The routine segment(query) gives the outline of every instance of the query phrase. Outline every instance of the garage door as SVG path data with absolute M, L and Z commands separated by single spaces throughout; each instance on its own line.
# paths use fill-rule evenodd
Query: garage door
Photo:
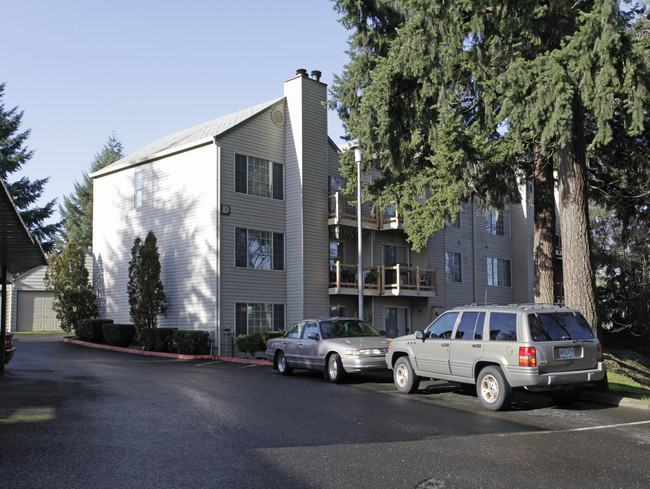
M 56 319 L 55 313 L 52 307 L 53 303 L 53 293 L 44 291 L 18 291 L 17 296 L 18 305 L 16 331 L 60 331 L 60 321 Z

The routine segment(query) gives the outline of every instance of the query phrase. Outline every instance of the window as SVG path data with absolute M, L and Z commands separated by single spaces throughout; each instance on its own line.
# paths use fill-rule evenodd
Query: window
M 308 339 L 308 335 L 311 334 L 316 334 L 320 336 L 319 328 L 318 327 L 317 323 L 313 322 L 307 322 L 303 332 L 303 339 Z
M 251 334 L 256 332 L 269 331 L 276 331 L 285 329 L 284 308 L 284 304 L 256 303 L 235 303 L 236 312 L 235 316 L 236 330 L 236 335 L 245 334 Z
M 143 197 L 143 185 L 142 170 L 134 172 L 134 208 L 138 208 L 142 207 Z
M 330 241 L 329 250 L 330 248 L 329 255 L 329 262 L 331 265 L 336 263 L 336 261 L 343 261 L 344 257 L 343 250 L 343 243 L 338 241 Z
M 460 253 L 452 252 L 445 252 L 446 262 L 446 278 L 447 282 L 462 282 L 461 255 Z
M 466 312 L 462 314 L 461 320 L 455 335 L 455 339 L 471 340 L 475 339 L 477 340 L 482 339 L 483 326 L 484 322 L 485 314 L 484 312 Z
M 510 213 L 508 210 L 500 211 L 491 211 L 491 210 L 486 213 L 486 232 L 494 235 L 510 237 Z
M 284 270 L 284 234 L 250 229 L 236 228 L 235 233 L 235 267 L 263 270 Z
M 458 312 L 450 312 L 452 313 L 441 314 L 426 330 L 427 335 L 426 336 L 430 338 L 451 338 L 452 332 L 457 318 L 459 314 Z
M 258 158 L 237 154 L 235 156 L 235 191 L 239 193 L 282 200 L 284 198 L 283 189 L 283 168 L 281 164 Z
M 409 252 L 408 247 L 399 245 L 389 244 L 384 244 L 384 266 L 394 266 L 398 263 L 402 265 L 408 266 L 409 262 Z
M 509 260 L 487 257 L 487 278 L 488 286 L 492 286 L 511 287 L 511 263 Z
M 498 313 L 494 312 L 490 314 L 489 326 L 490 330 L 490 340 L 497 341 L 516 341 L 517 339 L 516 325 L 517 319 L 517 315 L 513 313 Z

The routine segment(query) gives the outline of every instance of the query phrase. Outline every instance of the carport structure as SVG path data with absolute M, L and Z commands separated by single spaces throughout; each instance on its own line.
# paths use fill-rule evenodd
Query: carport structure
M 22 220 L 18 211 L 3 181 L 0 191 L 0 278 L 1 286 L 0 319 L 0 336 L 1 340 L 0 355 L 0 375 L 4 374 L 5 356 L 4 336 L 7 328 L 7 293 L 8 275 L 20 272 L 36 266 L 48 264 L 45 255 L 39 242 L 33 238 Z

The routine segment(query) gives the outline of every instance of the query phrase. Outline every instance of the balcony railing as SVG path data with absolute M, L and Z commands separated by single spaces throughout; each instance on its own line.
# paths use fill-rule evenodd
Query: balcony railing
M 371 295 L 438 295 L 437 269 L 421 270 L 418 266 L 413 267 L 398 264 L 394 266 L 385 266 L 363 267 L 364 278 L 363 282 L 364 293 Z M 337 262 L 329 265 L 329 279 L 330 293 L 339 294 L 339 293 L 348 294 L 358 292 L 358 265 Z
M 398 229 L 401 225 L 395 203 L 383 211 L 379 211 L 377 205 L 372 203 L 363 203 L 361 208 L 362 220 L 362 227 L 368 229 Z M 357 211 L 356 198 L 344 195 L 339 192 L 336 192 L 329 196 L 329 213 L 328 218 L 330 224 L 340 224 L 352 226 L 356 225 L 357 221 Z

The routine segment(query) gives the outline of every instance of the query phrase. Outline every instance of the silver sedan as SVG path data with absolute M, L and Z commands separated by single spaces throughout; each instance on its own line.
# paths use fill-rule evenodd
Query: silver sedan
M 372 371 L 387 371 L 385 357 L 390 342 L 370 324 L 362 320 L 351 318 L 328 318 L 326 319 L 307 319 L 294 324 L 283 336 L 269 339 L 265 356 L 282 375 L 290 375 L 294 368 L 323 371 L 331 382 L 340 382 L 347 373 L 356 373 Z

